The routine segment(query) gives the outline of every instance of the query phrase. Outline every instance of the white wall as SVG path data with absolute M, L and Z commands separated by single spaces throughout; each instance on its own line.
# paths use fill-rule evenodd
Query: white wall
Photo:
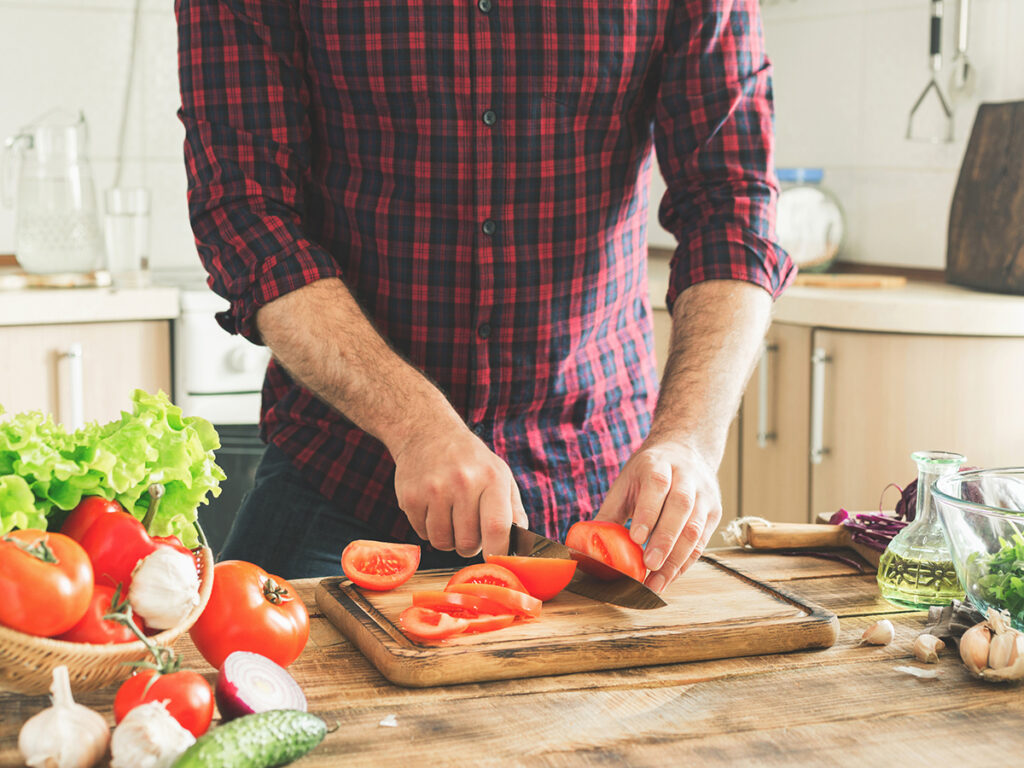
M 84 111 L 90 130 L 90 148 L 98 194 L 111 185 L 115 171 L 116 149 L 124 87 L 128 76 L 129 48 L 133 17 L 134 0 L 0 0 L 0 142 L 54 106 Z M 151 260 L 155 269 L 179 268 L 199 265 L 187 217 L 186 182 L 182 151 L 184 131 L 175 115 L 179 102 L 176 57 L 176 31 L 171 0 L 143 0 L 142 20 L 126 144 L 127 158 L 121 183 L 145 185 L 153 196 Z M 0 253 L 14 252 L 14 212 L 0 208 Z
M 906 141 L 907 113 L 930 77 L 928 53 L 929 0 L 762 0 L 766 40 L 775 68 L 777 163 L 778 167 L 824 167 L 826 185 L 837 195 L 846 213 L 848 237 L 841 256 L 849 261 L 923 268 L 944 268 L 949 208 L 962 157 L 979 101 L 1024 100 L 1024 0 L 972 0 L 969 55 L 978 73 L 973 96 L 956 102 L 955 142 L 949 145 Z M 957 0 L 945 0 L 942 86 L 947 95 L 955 44 Z M 651 243 L 671 247 L 670 235 L 652 230 Z M 652 204 L 660 199 L 661 189 L 652 192 Z

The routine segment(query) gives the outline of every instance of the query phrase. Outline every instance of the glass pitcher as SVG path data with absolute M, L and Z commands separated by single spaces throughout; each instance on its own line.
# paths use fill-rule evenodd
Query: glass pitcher
M 23 270 L 33 273 L 90 272 L 105 266 L 104 238 L 99 223 L 95 188 L 87 151 L 87 128 L 84 114 L 53 110 L 7 139 L 4 154 L 3 195 L 5 206 L 15 208 L 15 255 Z

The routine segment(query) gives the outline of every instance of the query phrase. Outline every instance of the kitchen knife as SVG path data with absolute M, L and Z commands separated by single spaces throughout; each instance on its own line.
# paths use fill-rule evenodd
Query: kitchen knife
M 665 606 L 666 602 L 653 591 L 640 582 L 624 574 L 612 581 L 599 580 L 578 568 L 566 590 L 589 598 L 623 607 L 646 610 Z M 603 565 L 598 561 L 565 545 L 513 524 L 510 533 L 509 555 L 569 559 Z

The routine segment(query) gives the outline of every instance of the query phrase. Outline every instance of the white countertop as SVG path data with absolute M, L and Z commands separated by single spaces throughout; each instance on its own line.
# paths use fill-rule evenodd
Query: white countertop
M 179 313 L 179 290 L 172 287 L 155 287 L 124 289 L 107 287 L 62 289 L 40 288 L 0 291 L 0 326 L 11 326 L 68 323 L 174 319 Z
M 775 304 L 773 318 L 775 322 L 844 330 L 901 333 L 984 336 L 1024 336 L 1024 297 L 987 293 L 941 283 L 909 282 L 905 287 L 888 289 L 827 288 L 803 286 L 791 286 Z M 668 261 L 652 257 L 649 262 L 649 281 L 652 305 L 663 309 L 668 280 Z

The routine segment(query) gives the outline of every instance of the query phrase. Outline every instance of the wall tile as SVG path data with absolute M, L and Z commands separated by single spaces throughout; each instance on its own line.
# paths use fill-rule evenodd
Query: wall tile
M 152 245 L 151 264 L 153 268 L 161 270 L 194 268 L 202 271 L 188 217 L 187 202 L 187 178 L 182 160 L 147 159 L 145 170 L 145 184 L 151 190 L 153 210 L 157 212 L 152 221 Z
M 140 67 L 145 87 L 140 89 L 141 113 L 145 139 L 146 157 L 181 161 L 183 154 L 184 129 L 176 115 L 180 102 L 177 66 L 177 29 L 173 13 L 168 6 L 161 10 L 143 13 L 140 52 Z

